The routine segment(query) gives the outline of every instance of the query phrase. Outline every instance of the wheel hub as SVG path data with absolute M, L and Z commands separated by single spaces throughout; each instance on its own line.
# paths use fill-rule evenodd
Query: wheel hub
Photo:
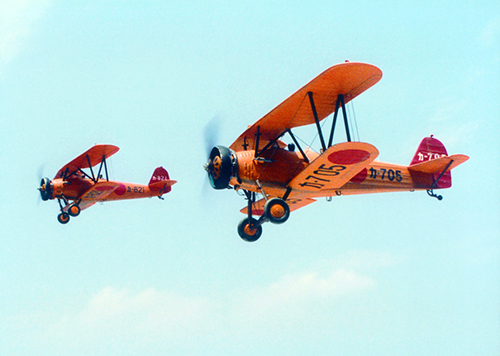
M 277 204 L 275 204 L 275 205 L 271 207 L 270 212 L 273 217 L 278 219 L 283 217 L 285 214 L 285 210 L 281 205 Z

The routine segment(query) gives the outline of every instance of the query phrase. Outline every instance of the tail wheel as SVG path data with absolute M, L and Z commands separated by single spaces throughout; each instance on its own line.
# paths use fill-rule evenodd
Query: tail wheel
M 279 198 L 273 198 L 268 200 L 264 206 L 264 214 L 267 219 L 271 222 L 275 224 L 281 224 L 287 221 L 290 215 L 290 210 L 289 206 L 283 199 Z
M 245 241 L 250 242 L 254 242 L 259 239 L 262 234 L 262 226 L 260 225 L 257 226 L 257 220 L 253 218 L 244 218 L 238 225 L 238 232 L 241 238 Z
M 67 213 L 61 212 L 57 217 L 58 221 L 62 224 L 67 224 L 69 222 L 70 218 L 69 214 Z
M 75 217 L 79 215 L 81 210 L 78 205 L 74 204 L 68 208 L 68 214 L 73 217 Z

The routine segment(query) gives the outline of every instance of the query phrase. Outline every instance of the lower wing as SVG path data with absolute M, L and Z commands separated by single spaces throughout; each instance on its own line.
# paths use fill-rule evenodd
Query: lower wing
M 288 187 L 297 192 L 310 193 L 341 188 L 345 184 L 376 159 L 379 152 L 373 145 L 361 142 L 346 142 L 331 146 L 319 156 L 308 166 L 290 181 Z

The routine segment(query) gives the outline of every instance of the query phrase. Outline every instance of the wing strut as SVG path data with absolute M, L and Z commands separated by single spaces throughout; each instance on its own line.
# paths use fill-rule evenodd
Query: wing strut
M 326 151 L 327 147 L 326 147 L 324 139 L 319 121 L 319 120 L 315 104 L 314 105 L 313 94 L 310 90 L 307 94 L 309 98 L 312 110 L 320 139 L 323 151 Z
M 337 117 L 340 107 L 342 108 L 343 115 L 346 132 L 347 141 L 351 143 L 351 140 L 348 122 L 345 104 L 344 94 L 339 94 L 337 98 L 334 116 L 333 119 L 331 130 L 328 147 L 332 146 Z
M 257 158 L 261 152 L 259 154 L 259 148 L 260 134 L 261 136 L 260 130 L 260 126 L 261 125 L 257 126 L 257 131 L 255 135 L 256 137 L 255 150 L 254 157 Z
M 255 158 L 257 158 L 264 152 L 277 142 L 285 133 L 288 133 L 292 139 L 295 145 L 299 150 L 304 160 L 309 164 L 309 160 L 295 136 L 292 132 L 290 128 L 287 128 L 274 139 L 268 142 L 268 144 L 263 147 L 260 151 L 257 150 L 255 154 Z M 258 145 L 258 141 L 257 139 L 257 143 Z
M 96 181 L 92 167 L 88 153 L 86 156 L 89 166 L 90 171 L 92 175 L 92 179 L 95 183 Z
M 106 178 L 107 181 L 109 181 L 107 167 L 105 155 L 103 155 L 102 158 L 101 163 L 97 176 L 98 179 L 100 176 L 101 171 L 103 166 L 104 166 L 105 170 Z
M 351 137 L 350 133 L 349 126 L 345 104 L 345 99 L 343 94 L 339 94 L 337 97 L 334 115 L 331 128 L 330 137 L 328 143 L 328 147 L 326 146 L 324 138 L 320 124 L 316 108 L 313 97 L 313 93 L 310 91 L 307 93 L 309 98 L 312 110 L 318 133 L 321 143 L 323 151 L 332 146 L 337 118 L 340 108 L 342 108 L 344 123 L 346 134 L 347 142 L 351 142 Z
M 289 128 L 286 130 L 299 150 L 304 159 L 306 163 L 309 163 L 309 159 L 308 158 L 305 154 L 303 150 L 293 134 L 292 133 L 290 129 Z
M 92 175 L 92 177 L 89 176 L 90 180 L 91 178 L 94 183 L 97 183 L 100 177 L 103 166 L 105 167 L 106 180 L 109 181 L 108 172 L 106 162 L 106 156 L 104 155 L 103 154 L 97 175 L 98 176 L 94 175 L 94 173 L 90 162 L 90 158 L 88 154 L 86 157 L 89 164 L 90 171 Z M 85 174 L 85 173 L 81 169 L 79 170 Z

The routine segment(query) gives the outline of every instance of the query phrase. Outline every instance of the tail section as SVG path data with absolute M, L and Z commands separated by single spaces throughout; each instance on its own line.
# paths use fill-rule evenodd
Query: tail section
M 432 188 L 447 188 L 451 187 L 451 169 L 468 160 L 468 156 L 459 154 L 448 156 L 445 146 L 431 135 L 430 137 L 427 137 L 422 140 L 413 158 L 409 167 L 410 172 L 417 172 L 432 175 Z
M 152 176 L 148 185 L 151 191 L 159 196 L 167 193 L 171 191 L 171 186 L 177 182 L 174 180 L 170 180 L 168 172 L 162 167 L 157 167 Z
M 447 151 L 444 145 L 440 141 L 436 139 L 432 135 L 429 137 L 427 137 L 422 140 L 409 166 L 442 157 L 447 156 Z

